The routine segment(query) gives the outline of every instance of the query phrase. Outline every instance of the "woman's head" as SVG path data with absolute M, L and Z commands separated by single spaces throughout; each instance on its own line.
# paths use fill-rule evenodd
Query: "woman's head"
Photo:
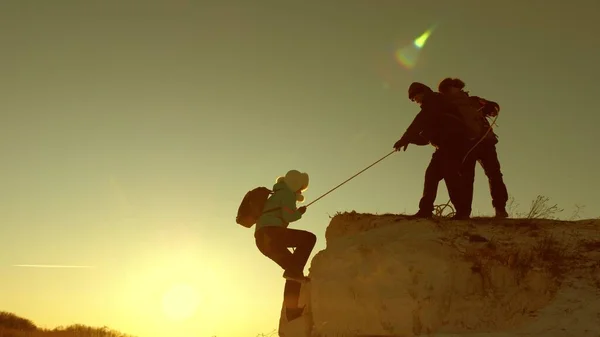
M 300 202 L 304 201 L 304 197 L 301 193 L 307 190 L 309 183 L 309 177 L 307 173 L 302 173 L 297 170 L 291 170 L 286 173 L 286 175 L 277 179 L 277 182 L 285 182 L 290 189 L 296 193 L 296 200 Z

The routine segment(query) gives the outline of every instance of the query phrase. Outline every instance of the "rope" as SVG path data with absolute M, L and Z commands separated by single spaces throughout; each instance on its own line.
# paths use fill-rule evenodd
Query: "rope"
M 397 151 L 395 148 L 393 151 L 383 157 L 357 173 L 343 182 L 338 185 L 322 195 L 310 203 L 306 205 L 307 208 L 314 203 L 322 198 L 336 189 L 340 187 L 366 170 L 380 162 Z
M 354 178 L 373 166 L 385 159 L 399 150 L 395 149 L 393 151 L 387 154 L 381 158 L 365 168 L 349 178 L 330 190 L 311 202 L 304 207 L 308 208 L 311 205 L 343 185 Z M 476 144 L 468 151 L 463 160 L 463 164 L 466 159 L 472 150 L 483 140 L 492 129 L 495 124 L 498 115 L 496 115 L 490 126 L 486 132 Z M 450 200 L 442 207 L 441 212 L 450 204 Z
M 462 163 L 463 165 L 468 156 L 485 138 L 488 134 L 493 128 L 494 125 L 496 125 L 496 121 L 498 117 L 498 115 L 496 115 L 493 120 L 490 124 L 490 126 L 486 132 L 480 139 L 467 153 L 463 159 Z
M 455 215 L 455 209 L 450 204 L 450 200 L 448 200 L 448 202 L 446 204 L 442 205 L 435 205 L 434 208 L 434 214 L 439 217 L 451 217 Z M 448 215 L 444 216 L 444 210 L 447 208 L 451 209 Z

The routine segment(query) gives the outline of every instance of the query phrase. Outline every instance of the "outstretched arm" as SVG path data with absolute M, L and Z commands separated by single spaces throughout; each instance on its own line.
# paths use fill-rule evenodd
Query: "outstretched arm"
M 394 148 L 398 150 L 402 148 L 406 149 L 410 143 L 411 144 L 420 145 L 420 146 L 429 144 L 429 140 L 421 136 L 421 131 L 422 132 L 429 121 L 430 115 L 429 109 L 422 109 L 413 120 L 400 139 L 394 144 Z
M 406 130 L 402 137 L 402 138 L 406 140 L 410 143 L 419 144 L 419 138 L 424 139 L 420 134 L 424 129 L 429 117 L 428 115 L 428 111 L 422 109 L 413 120 L 412 122 Z
M 418 136 L 412 139 L 409 139 L 409 143 L 412 144 L 420 146 L 424 146 L 430 144 L 430 141 L 426 138 L 421 135 Z
M 499 104 L 493 101 L 488 100 L 477 96 L 471 96 L 474 98 L 478 100 L 480 105 L 482 106 L 482 112 L 484 116 L 496 117 L 499 114 L 500 108 Z

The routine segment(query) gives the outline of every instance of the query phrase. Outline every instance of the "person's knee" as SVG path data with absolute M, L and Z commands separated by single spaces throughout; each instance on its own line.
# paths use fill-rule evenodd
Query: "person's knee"
M 309 237 L 308 235 L 309 241 L 312 245 L 316 244 L 317 238 L 315 234 L 313 233 L 309 232 Z
M 489 180 L 493 182 L 502 180 L 503 176 L 499 166 L 494 166 L 490 167 L 487 167 L 484 171 Z
M 317 239 L 316 235 L 310 232 L 306 232 L 304 237 L 303 240 L 306 245 L 312 247 L 316 244 Z

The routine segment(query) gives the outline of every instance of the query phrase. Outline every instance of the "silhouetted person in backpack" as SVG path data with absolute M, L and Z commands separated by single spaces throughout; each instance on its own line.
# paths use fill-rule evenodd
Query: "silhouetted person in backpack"
M 304 201 L 303 191 L 307 190 L 309 183 L 309 175 L 295 170 L 291 170 L 283 177 L 279 177 L 273 187 L 273 193 L 266 202 L 262 214 L 257 221 L 254 235 L 257 248 L 266 256 L 278 264 L 284 271 L 283 276 L 286 280 L 284 295 L 284 302 L 288 321 L 301 316 L 303 308 L 298 308 L 298 304 L 301 282 L 308 281 L 303 272 L 305 267 L 316 243 L 316 237 L 313 233 L 302 230 L 288 228 L 290 223 L 299 220 L 306 211 L 306 206 L 297 208 L 296 203 Z M 291 253 L 288 249 L 294 247 L 295 251 Z
M 394 145 L 395 150 L 406 149 L 409 144 L 424 145 L 431 143 L 436 149 L 434 156 L 439 163 L 439 173 L 445 181 L 451 201 L 456 209 L 456 213 L 453 219 L 468 219 L 470 214 L 470 207 L 464 194 L 464 182 L 460 172 L 462 161 L 468 150 L 469 142 L 465 135 L 467 134 L 466 127 L 457 110 L 443 95 L 434 92 L 427 86 L 421 83 L 415 82 L 409 86 L 408 95 L 410 100 L 420 104 L 421 110 L 407 129 L 402 137 Z
M 488 179 L 492 203 L 495 210 L 495 216 L 499 218 L 504 218 L 508 217 L 506 206 L 508 199 L 508 192 L 504 182 L 500 164 L 496 148 L 498 141 L 498 137 L 494 132 L 486 117 L 496 117 L 500 110 L 499 105 L 495 102 L 476 96 L 470 96 L 468 92 L 464 91 L 465 84 L 462 80 L 455 78 L 445 78 L 438 86 L 438 91 L 452 100 L 456 98 L 460 99 L 466 97 L 479 105 L 480 111 L 478 116 L 478 120 L 481 124 L 481 133 L 471 140 L 472 144 L 472 149 L 465 161 L 462 172 L 466 183 L 465 196 L 469 205 L 472 203 L 475 174 L 475 166 L 477 161 L 481 165 Z

